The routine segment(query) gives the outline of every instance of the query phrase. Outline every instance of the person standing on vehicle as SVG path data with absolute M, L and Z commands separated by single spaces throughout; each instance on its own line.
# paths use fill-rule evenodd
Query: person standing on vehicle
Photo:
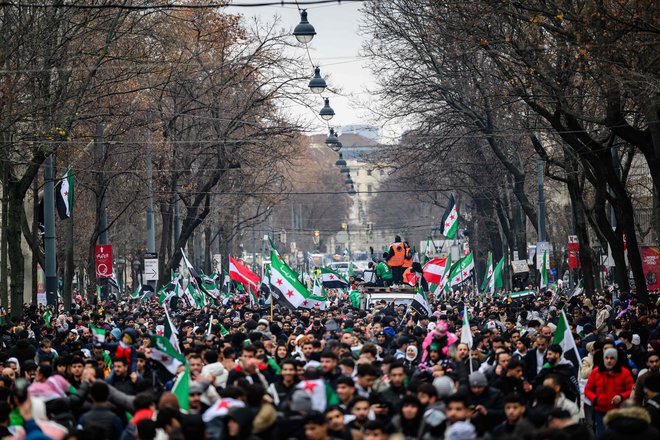
M 392 273 L 392 284 L 403 284 L 403 274 L 407 267 L 411 267 L 412 261 L 409 255 L 410 253 L 410 249 L 407 243 L 403 242 L 400 236 L 396 235 L 394 241 L 391 245 L 388 252 L 387 261 Z M 407 264 L 409 260 L 411 264 Z

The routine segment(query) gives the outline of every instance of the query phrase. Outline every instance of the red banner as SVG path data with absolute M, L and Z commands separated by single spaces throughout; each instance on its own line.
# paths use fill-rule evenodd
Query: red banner
M 655 290 L 660 289 L 660 247 L 644 246 L 641 248 L 642 252 L 642 264 L 648 290 Z
M 568 264 L 571 269 L 575 269 L 581 267 L 581 264 L 579 254 L 579 245 L 578 240 L 576 235 L 568 235 Z
M 113 262 L 112 245 L 106 244 L 104 245 L 96 245 L 95 252 L 96 274 L 96 278 L 111 278 L 113 270 Z

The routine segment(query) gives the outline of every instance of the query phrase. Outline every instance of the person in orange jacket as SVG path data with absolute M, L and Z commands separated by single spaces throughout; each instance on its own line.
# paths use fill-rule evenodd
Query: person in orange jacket
M 403 275 L 406 269 L 412 265 L 412 257 L 410 254 L 410 247 L 407 243 L 402 241 L 400 236 L 396 235 L 394 242 L 390 246 L 388 253 L 387 262 L 391 269 L 392 275 L 392 284 L 404 284 Z

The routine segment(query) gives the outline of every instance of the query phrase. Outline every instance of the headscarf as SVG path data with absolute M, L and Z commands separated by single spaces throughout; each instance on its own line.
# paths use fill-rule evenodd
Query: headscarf
M 417 347 L 413 345 L 409 345 L 406 349 L 405 355 L 405 359 L 410 362 L 414 362 L 417 358 L 418 354 L 418 349 Z M 414 356 L 411 358 L 408 353 L 410 350 L 414 351 Z

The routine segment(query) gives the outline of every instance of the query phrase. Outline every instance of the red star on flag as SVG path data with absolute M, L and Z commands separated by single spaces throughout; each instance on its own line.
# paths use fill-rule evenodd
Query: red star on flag
M 217 409 L 229 409 L 230 407 L 230 403 L 224 400 L 220 400 L 217 405 Z
M 287 292 L 287 296 L 292 297 L 294 294 L 292 290 L 288 290 Z
M 321 305 L 319 303 L 315 303 L 314 306 L 314 307 L 318 307 Z
M 162 361 L 164 362 L 168 362 L 170 359 L 170 357 L 166 355 L 163 355 L 162 357 Z
M 64 194 L 65 197 L 68 197 L 68 191 L 65 191 Z
M 331 280 L 334 279 L 334 275 L 330 274 L 329 277 Z
M 306 299 L 305 302 L 304 300 L 302 304 L 306 306 L 307 304 L 308 306 L 308 302 Z
M 304 384 L 304 390 L 308 391 L 311 393 L 313 393 L 316 386 L 318 386 L 318 384 L 314 382 L 309 381 L 305 381 Z
M 454 214 L 452 214 L 449 216 L 450 220 L 454 220 L 455 217 Z
M 465 278 L 468 274 L 467 271 L 463 271 L 463 275 Z
M 276 283 L 279 285 L 282 285 L 283 283 L 282 279 L 277 279 Z
M 448 228 L 450 227 L 450 223 L 448 221 L 446 224 L 445 222 L 445 227 Z

